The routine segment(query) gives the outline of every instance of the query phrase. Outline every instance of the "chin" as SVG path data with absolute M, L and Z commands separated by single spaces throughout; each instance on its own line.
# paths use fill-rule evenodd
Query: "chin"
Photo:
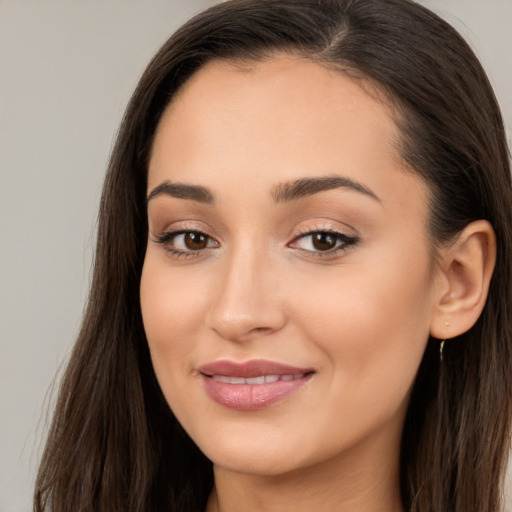
M 291 456 L 278 449 L 268 449 L 264 450 L 259 446 L 255 446 L 248 450 L 237 449 L 223 450 L 221 454 L 218 450 L 212 450 L 212 455 L 210 459 L 216 467 L 227 471 L 263 477 L 276 477 L 285 475 L 309 466 L 307 460 Z

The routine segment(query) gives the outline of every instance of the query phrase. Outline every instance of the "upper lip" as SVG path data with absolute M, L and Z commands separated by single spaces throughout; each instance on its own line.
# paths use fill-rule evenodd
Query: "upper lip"
M 199 372 L 207 376 L 218 375 L 247 378 L 271 375 L 296 375 L 310 373 L 314 370 L 310 368 L 304 368 L 291 366 L 276 362 L 265 360 L 252 360 L 244 362 L 236 362 L 228 360 L 218 360 L 206 364 L 200 367 Z

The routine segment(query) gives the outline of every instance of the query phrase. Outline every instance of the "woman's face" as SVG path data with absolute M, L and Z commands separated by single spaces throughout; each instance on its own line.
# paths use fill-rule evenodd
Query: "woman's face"
M 275 475 L 324 463 L 375 464 L 397 460 L 402 426 L 411 387 L 427 342 L 434 309 L 435 279 L 427 233 L 427 188 L 419 178 L 403 169 L 396 147 L 399 136 L 388 107 L 347 76 L 303 59 L 282 56 L 240 67 L 226 62 L 210 62 L 189 80 L 166 111 L 157 130 L 149 166 L 148 191 L 149 237 L 141 284 L 142 314 L 155 372 L 166 399 L 181 424 L 204 453 L 220 468 L 261 475 Z

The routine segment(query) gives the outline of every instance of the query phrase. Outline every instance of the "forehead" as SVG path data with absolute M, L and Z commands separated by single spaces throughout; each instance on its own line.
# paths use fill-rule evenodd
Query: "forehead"
M 289 128 L 282 136 L 288 140 L 296 139 L 308 132 L 312 122 L 322 131 L 339 130 L 343 125 L 352 127 L 372 125 L 376 131 L 380 128 L 392 139 L 399 137 L 392 115 L 393 111 L 384 94 L 367 79 L 357 75 L 351 70 L 334 70 L 304 58 L 288 55 L 278 55 L 269 60 L 252 62 L 237 62 L 221 60 L 210 61 L 196 72 L 178 91 L 165 111 L 157 131 L 168 130 L 165 125 L 174 124 L 183 135 L 199 135 L 199 121 L 204 128 L 224 122 L 218 136 L 230 134 L 226 131 L 238 122 L 237 133 L 246 136 L 251 134 L 250 129 L 266 126 Z M 343 143 L 341 132 L 336 142 Z M 238 130 L 242 125 L 247 128 L 242 133 Z M 332 123 L 338 113 L 336 125 Z
M 277 182 L 298 179 L 308 176 L 339 174 L 367 184 L 373 190 L 381 190 L 384 197 L 391 190 L 420 189 L 419 179 L 405 169 L 396 146 L 400 135 L 393 118 L 391 107 L 375 89 L 369 90 L 368 82 L 299 57 L 277 56 L 270 60 L 245 64 L 222 61 L 211 61 L 195 73 L 176 95 L 162 117 L 155 137 L 149 168 L 149 190 L 165 180 L 202 184 L 214 189 L 228 184 L 240 194 L 246 189 L 253 194 L 260 189 L 264 193 Z

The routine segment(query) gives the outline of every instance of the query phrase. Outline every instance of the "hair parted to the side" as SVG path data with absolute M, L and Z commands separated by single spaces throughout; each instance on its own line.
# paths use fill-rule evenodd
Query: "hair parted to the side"
M 401 489 L 404 509 L 411 512 L 499 512 L 500 486 L 509 446 L 512 408 L 512 200 L 508 149 L 500 111 L 484 71 L 466 43 L 448 24 L 412 0 L 229 0 L 207 10 L 187 23 L 161 48 L 144 73 L 128 107 L 112 155 L 101 202 L 93 283 L 83 324 L 60 389 L 59 399 L 37 479 L 34 510 L 60 512 L 164 511 L 202 512 L 212 485 L 212 467 L 180 427 L 166 403 L 154 375 L 141 319 L 139 300 L 139 284 L 147 240 L 146 195 L 147 164 L 155 129 L 164 110 L 182 84 L 204 63 L 215 58 L 249 61 L 267 59 L 277 52 L 289 52 L 341 70 L 350 70 L 384 93 L 397 112 L 396 121 L 402 133 L 398 148 L 409 169 L 427 181 L 431 191 L 430 232 L 434 247 L 454 238 L 471 220 L 488 219 L 496 231 L 498 246 L 497 263 L 483 315 L 469 332 L 445 343 L 443 363 L 439 365 L 438 344 L 429 343 L 414 387 L 403 436 L 401 460 Z

